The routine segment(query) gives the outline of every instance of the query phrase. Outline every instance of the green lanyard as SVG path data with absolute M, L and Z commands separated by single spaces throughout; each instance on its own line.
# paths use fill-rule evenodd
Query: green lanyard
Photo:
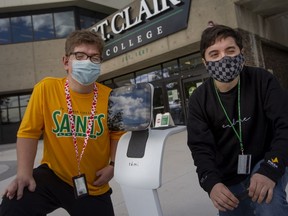
M 229 117 L 225 109 L 225 108 L 222 103 L 216 87 L 214 82 L 215 91 L 219 102 L 226 117 L 229 122 L 230 125 L 233 129 L 240 143 L 240 149 L 243 156 L 244 152 L 244 149 L 242 139 L 242 130 L 241 117 L 241 113 L 240 104 L 241 106 L 240 99 L 240 79 L 239 77 L 238 86 L 238 116 L 239 130 L 239 134 L 237 131 Z

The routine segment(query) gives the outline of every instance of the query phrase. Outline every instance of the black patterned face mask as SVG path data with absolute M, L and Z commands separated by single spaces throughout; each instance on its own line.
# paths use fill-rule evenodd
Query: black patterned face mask
M 228 56 L 224 56 L 223 58 L 218 61 L 207 61 L 206 64 L 206 68 L 211 77 L 217 81 L 227 83 L 233 81 L 240 73 L 243 68 L 244 62 L 244 57 L 242 53 L 240 53 L 240 54 L 233 57 Z

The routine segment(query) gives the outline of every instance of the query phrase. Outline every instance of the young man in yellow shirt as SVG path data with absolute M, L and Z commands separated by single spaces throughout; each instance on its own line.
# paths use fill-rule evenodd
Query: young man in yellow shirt
M 100 72 L 104 42 L 100 36 L 88 30 L 77 30 L 68 36 L 65 46 L 65 55 L 63 59 L 64 68 L 67 72 L 67 78 L 56 78 L 48 77 L 36 84 L 17 135 L 17 154 L 18 166 L 16 178 L 7 187 L 0 209 L 0 216 L 10 215 L 21 216 L 45 215 L 62 206 L 70 215 L 95 215 L 112 216 L 114 213 L 110 195 L 112 191 L 108 183 L 113 176 L 114 169 L 113 165 L 117 144 L 122 132 L 116 132 L 110 131 L 107 124 L 108 112 L 108 100 L 111 89 L 96 82 Z M 38 141 L 43 134 L 44 150 L 40 167 L 33 169 Z

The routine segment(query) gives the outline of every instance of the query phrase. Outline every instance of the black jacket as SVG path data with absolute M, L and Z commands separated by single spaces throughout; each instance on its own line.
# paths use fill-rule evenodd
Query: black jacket
M 250 67 L 245 66 L 240 74 L 241 88 L 241 110 L 242 132 L 244 150 L 244 154 L 252 154 L 251 168 L 252 167 L 263 158 L 264 160 L 257 172 L 266 176 L 276 182 L 284 173 L 288 162 L 288 100 L 287 93 L 282 89 L 274 76 L 263 69 Z M 221 182 L 228 186 L 239 183 L 248 176 L 237 174 L 237 163 L 240 152 L 240 146 L 238 138 L 227 120 L 218 100 L 215 90 L 212 78 L 210 78 L 194 91 L 189 100 L 189 111 L 187 128 L 188 134 L 188 145 L 191 151 L 197 171 L 201 187 L 209 193 L 215 184 Z M 237 131 L 239 131 L 238 121 L 237 94 L 238 90 L 236 86 L 228 92 L 219 94 L 222 102 Z

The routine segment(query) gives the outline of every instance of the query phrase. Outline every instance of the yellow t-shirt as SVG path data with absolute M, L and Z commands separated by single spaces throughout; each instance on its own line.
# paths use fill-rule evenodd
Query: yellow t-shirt
M 48 77 L 36 84 L 33 91 L 23 119 L 16 137 L 39 139 L 43 132 L 44 151 L 41 163 L 46 164 L 54 171 L 57 176 L 67 183 L 73 186 L 72 177 L 78 176 L 78 167 L 68 115 L 67 106 L 64 88 L 66 78 L 54 78 Z M 96 82 L 98 89 L 98 97 L 95 115 L 91 133 L 85 150 L 80 163 L 80 171 L 85 174 L 90 195 L 99 195 L 108 191 L 110 187 L 106 184 L 100 187 L 96 187 L 91 184 L 96 180 L 96 172 L 108 165 L 110 157 L 110 140 L 118 140 L 124 132 L 115 132 L 109 131 L 107 124 L 108 110 L 108 100 L 111 89 Z M 73 111 L 75 119 L 75 124 L 79 158 L 81 154 L 87 125 L 88 119 L 90 115 L 93 98 L 93 92 L 86 94 L 80 94 L 70 90 Z

